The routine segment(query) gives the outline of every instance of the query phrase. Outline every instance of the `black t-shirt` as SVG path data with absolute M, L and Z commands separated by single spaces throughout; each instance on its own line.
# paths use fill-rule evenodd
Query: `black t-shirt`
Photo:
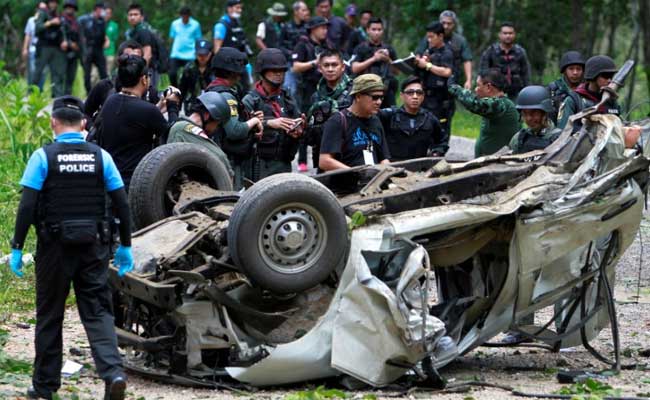
M 292 57 L 293 61 L 304 62 L 315 60 L 318 54 L 328 47 L 327 43 L 323 43 L 319 44 L 312 41 L 312 40 L 305 37 L 301 37 L 297 44 Z M 317 84 L 321 78 L 321 74 L 318 70 L 318 68 L 313 68 L 307 71 L 306 71 L 301 74 L 302 82 L 308 84 L 312 94 L 315 89 Z
M 391 60 L 397 60 L 397 54 L 395 50 L 392 46 L 382 43 L 376 45 L 369 42 L 363 42 L 354 49 L 355 60 L 353 61 L 363 62 L 371 58 L 375 52 L 381 49 L 387 49 L 389 53 Z M 387 78 L 393 76 L 390 70 L 390 63 L 388 62 L 377 61 L 364 71 L 358 73 L 357 75 L 372 73 L 378 75 L 383 78 Z
M 139 98 L 114 92 L 106 101 L 102 109 L 102 118 L 103 122 L 102 141 L 103 148 L 111 154 L 127 188 L 128 188 L 132 174 L 140 161 L 153 147 L 155 141 L 153 137 L 160 137 L 166 135 L 168 124 L 159 109 L 152 104 Z
M 87 116 L 92 118 L 96 112 L 100 110 L 103 105 L 110 94 L 121 91 L 122 87 L 117 76 L 114 79 L 108 78 L 103 79 L 97 82 L 97 85 L 93 86 L 86 99 L 85 104 L 85 112 Z M 157 90 L 153 86 L 149 86 L 149 91 L 144 95 L 143 99 L 155 105 L 159 99 L 159 95 Z
M 376 115 L 369 118 L 360 118 L 355 116 L 347 109 L 332 115 L 324 125 L 320 152 L 334 155 L 335 159 L 351 167 L 364 165 L 363 150 L 372 149 L 375 164 L 386 159 L 391 159 L 381 122 Z

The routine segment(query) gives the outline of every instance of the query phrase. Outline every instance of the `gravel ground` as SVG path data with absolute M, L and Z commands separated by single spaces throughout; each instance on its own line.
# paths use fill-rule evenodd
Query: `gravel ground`
M 436 392 L 435 397 L 441 399 L 520 399 L 504 389 L 462 385 L 477 381 L 509 387 L 528 393 L 551 393 L 562 387 L 554 376 L 558 369 L 569 369 L 599 371 L 607 367 L 595 359 L 582 347 L 554 353 L 539 349 L 523 348 L 500 349 L 480 347 L 455 361 L 441 371 L 451 386 L 461 386 L 458 392 Z M 642 264 L 640 286 L 640 297 L 636 298 L 642 248 L 639 236 L 621 259 L 617 268 L 616 296 L 623 354 L 623 364 L 637 364 L 645 369 L 624 370 L 620 375 L 606 378 L 607 383 L 623 391 L 624 396 L 650 397 L 650 359 L 640 356 L 638 350 L 650 348 L 650 213 L 646 212 L 641 231 L 645 248 Z M 67 310 L 64 325 L 64 358 L 88 365 L 77 378 L 64 378 L 60 394 L 65 398 L 96 399 L 103 396 L 103 382 L 94 375 L 90 353 L 76 309 L 73 307 Z M 306 387 L 298 386 L 246 393 L 189 388 L 163 384 L 135 376 L 129 376 L 128 400 L 152 399 L 280 399 Z M 33 318 L 32 314 L 14 316 L 11 320 L 0 324 L 0 328 L 9 331 L 9 340 L 4 350 L 12 357 L 27 360 L 33 359 L 33 344 L 34 326 L 26 322 Z M 0 399 L 20 399 L 29 384 L 29 377 L 19 376 L 7 383 L 0 383 Z M 404 399 L 432 398 L 435 394 L 425 389 L 419 389 L 408 393 L 392 392 L 371 392 L 381 399 L 397 398 Z M 591 344 L 602 353 L 611 353 L 610 331 L 606 329 Z M 452 138 L 452 150 L 461 149 L 459 157 L 465 157 L 473 148 L 472 141 L 461 138 Z M 72 355 L 70 349 L 81 350 L 80 355 Z M 539 312 L 536 317 L 544 319 L 544 312 Z M 357 392 L 355 397 L 360 397 L 366 392 Z

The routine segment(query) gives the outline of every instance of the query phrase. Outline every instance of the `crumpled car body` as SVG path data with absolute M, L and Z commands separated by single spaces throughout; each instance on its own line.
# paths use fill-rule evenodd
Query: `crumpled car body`
M 116 288 L 116 328 L 127 368 L 154 378 L 179 383 L 213 385 L 217 382 L 236 381 L 257 386 L 278 385 L 348 375 L 375 387 L 387 385 L 413 370 L 426 376 L 506 330 L 516 330 L 556 349 L 586 344 L 612 321 L 611 295 L 617 261 L 634 239 L 640 225 L 647 186 L 650 151 L 647 122 L 643 126 L 641 149 L 625 149 L 621 120 L 614 116 L 590 115 L 578 133 L 568 128 L 549 148 L 520 155 L 502 153 L 465 162 L 451 162 L 436 158 L 414 160 L 383 166 L 367 166 L 313 177 L 335 194 L 349 221 L 362 214 L 367 220 L 351 227 L 345 259 L 328 278 L 312 288 L 294 294 L 275 294 L 258 286 L 233 262 L 226 233 L 233 208 L 237 207 L 238 193 L 221 194 L 187 203 L 178 214 L 138 231 L 132 237 L 137 269 L 120 280 L 111 266 L 111 282 Z M 543 325 L 518 325 L 522 318 L 552 305 L 554 317 Z

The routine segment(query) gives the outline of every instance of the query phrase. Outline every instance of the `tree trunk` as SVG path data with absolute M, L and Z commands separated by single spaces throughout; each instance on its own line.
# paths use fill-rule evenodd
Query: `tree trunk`
M 583 0 L 571 0 L 571 20 L 574 21 L 573 28 L 571 34 L 571 40 L 572 48 L 577 49 L 584 51 L 583 30 L 583 22 L 584 18 L 583 7 Z

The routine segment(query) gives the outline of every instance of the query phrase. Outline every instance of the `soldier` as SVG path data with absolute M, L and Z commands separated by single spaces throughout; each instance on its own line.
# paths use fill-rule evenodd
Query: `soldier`
M 453 112 L 455 103 L 447 88 L 447 80 L 452 75 L 453 59 L 453 54 L 449 47 L 445 45 L 444 38 L 444 29 L 441 23 L 437 22 L 433 22 L 427 26 L 427 37 L 429 44 L 428 48 L 424 52 L 422 56 L 416 56 L 416 68 L 415 75 L 419 77 L 424 87 L 425 95 L 423 107 L 430 111 L 439 120 L 441 127 L 444 131 L 444 135 L 448 138 L 450 134 L 450 119 Z
M 283 19 L 288 15 L 285 6 L 281 3 L 274 3 L 273 6 L 267 9 L 268 18 L 258 24 L 256 39 L 257 46 L 262 50 L 266 48 L 280 48 L 280 38 L 282 30 L 284 26 Z
M 448 142 L 449 138 L 441 127 L 437 118 L 429 111 L 421 107 L 425 97 L 422 82 L 417 76 L 411 76 L 402 83 L 401 91 L 402 107 L 393 107 L 381 110 L 378 115 L 383 125 L 392 162 L 430 156 L 444 156 L 449 147 Z
M 289 61 L 289 69 L 285 75 L 285 87 L 301 107 L 297 89 L 297 75 L 293 70 L 293 60 L 292 55 L 300 37 L 307 36 L 306 23 L 309 19 L 310 13 L 309 9 L 303 1 L 297 1 L 292 5 L 293 13 L 293 19 L 284 25 L 280 35 L 280 43 L 279 48 L 282 50 Z
M 182 94 L 185 111 L 188 112 L 198 96 L 203 92 L 214 78 L 210 66 L 212 55 L 212 43 L 204 39 L 196 40 L 196 60 L 187 66 L 183 71 L 180 81 L 179 89 Z
M 106 59 L 104 53 L 104 45 L 106 38 L 106 22 L 102 16 L 104 13 L 104 4 L 100 2 L 96 3 L 92 13 L 87 14 L 78 19 L 81 27 L 81 36 L 83 48 L 82 65 L 84 73 L 84 84 L 87 94 L 91 89 L 91 74 L 93 64 L 97 67 L 100 79 L 107 79 L 107 74 Z
M 327 36 L 328 41 L 337 49 L 344 49 L 348 39 L 350 30 L 345 19 L 334 15 L 331 12 L 333 4 L 333 0 L 316 0 L 315 9 L 315 15 L 326 19 L 329 25 Z
M 62 49 L 63 35 L 61 27 L 62 21 L 62 17 L 57 13 L 58 0 L 49 0 L 47 3 L 47 10 L 39 10 L 35 25 L 35 33 L 38 39 L 36 50 L 36 65 L 34 73 L 30 82 L 31 85 L 37 85 L 41 82 L 44 69 L 47 66 L 50 72 L 53 98 L 63 96 L 65 91 L 65 78 L 67 62 L 64 51 Z
M 204 147 L 221 161 L 230 173 L 231 177 L 234 173 L 230 165 L 228 158 L 221 148 L 211 139 L 212 133 L 216 131 L 218 127 L 230 119 L 230 107 L 225 98 L 221 94 L 214 92 L 207 92 L 198 96 L 196 103 L 193 104 L 192 109 L 187 111 L 189 117 L 180 117 L 177 121 L 170 129 L 167 143 L 181 142 L 194 143 Z
M 515 44 L 516 32 L 512 23 L 506 22 L 501 24 L 499 34 L 499 42 L 488 47 L 483 53 L 481 57 L 479 71 L 481 75 L 485 75 L 489 69 L 494 68 L 499 69 L 505 78 L 506 84 L 504 91 L 510 99 L 515 99 L 522 88 L 529 85 L 531 73 L 528 58 L 525 49 L 519 45 Z
M 81 36 L 80 27 L 77 21 L 75 14 L 78 8 L 76 0 L 66 0 L 63 5 L 62 24 L 63 40 L 61 44 L 61 48 L 65 53 L 66 60 L 65 81 L 65 85 L 64 94 L 72 94 L 72 88 L 75 79 L 79 60 L 81 53 Z
M 549 84 L 548 87 L 553 105 L 553 111 L 549 114 L 549 118 L 555 123 L 557 122 L 557 117 L 559 109 L 565 98 L 571 94 L 583 82 L 585 62 L 581 54 L 576 51 L 568 51 L 560 58 L 560 71 L 562 75 L 559 79 Z
M 553 111 L 552 102 L 549 91 L 546 87 L 540 86 L 528 86 L 521 91 L 517 99 L 516 107 L 521 113 L 522 118 L 528 128 L 523 128 L 512 137 L 509 146 L 512 150 L 514 154 L 523 153 L 545 148 L 558 138 L 561 133 L 560 129 L 556 128 L 549 116 Z
M 157 40 L 152 28 L 144 19 L 143 7 L 138 4 L 132 4 L 128 7 L 127 14 L 127 19 L 131 28 L 124 33 L 127 40 L 133 40 L 137 42 L 142 46 L 143 52 L 143 57 L 147 62 L 151 78 L 151 83 L 156 88 L 159 80 L 159 65 L 157 44 Z
M 210 136 L 222 149 L 226 154 L 234 171 L 234 186 L 237 191 L 243 187 L 244 178 L 250 176 L 251 162 L 253 147 L 253 136 L 260 137 L 263 130 L 261 113 L 249 119 L 241 101 L 242 96 L 238 92 L 238 83 L 246 72 L 247 58 L 245 53 L 230 47 L 223 47 L 212 58 L 211 67 L 215 78 L 208 86 L 206 91 L 213 91 L 221 94 L 226 100 L 230 108 L 230 119 L 219 126 L 216 132 L 212 132 Z
M 481 124 L 480 133 L 475 145 L 475 157 L 493 154 L 503 147 L 508 145 L 513 135 L 520 129 L 519 116 L 514 103 L 505 95 L 506 80 L 498 69 L 490 69 L 483 75 L 477 77 L 475 93 L 456 84 L 449 84 L 449 92 L 468 110 L 483 117 Z
M 226 12 L 213 27 L 213 53 L 218 53 L 222 47 L 229 47 L 234 48 L 250 56 L 253 54 L 241 25 L 240 20 L 243 9 L 243 5 L 241 0 L 228 0 L 226 4 Z
M 439 21 L 442 25 L 444 29 L 444 42 L 451 49 L 453 56 L 453 74 L 457 82 L 461 82 L 461 72 L 463 72 L 465 77 L 464 86 L 465 89 L 472 89 L 472 62 L 473 56 L 466 39 L 455 30 L 458 23 L 456 13 L 450 10 L 444 10 L 439 17 Z M 428 40 L 425 36 L 421 41 L 416 51 L 416 54 L 423 54 L 428 46 Z
M 560 108 L 558 115 L 558 128 L 563 129 L 567 125 L 570 116 L 579 112 L 600 102 L 602 95 L 602 88 L 606 87 L 611 81 L 614 75 L 618 70 L 614 62 L 610 57 L 603 55 L 597 55 L 588 59 L 585 65 L 584 77 L 586 81 L 578 86 L 573 93 L 566 97 Z M 612 97 L 608 104 L 603 105 L 598 112 L 605 114 L 613 114 L 620 115 L 620 105 Z M 582 125 L 580 121 L 574 122 L 574 130 L 578 130 Z
M 340 110 L 348 108 L 352 104 L 351 91 L 352 81 L 345 72 L 346 67 L 344 63 L 342 54 L 337 50 L 333 50 L 327 49 L 320 55 L 318 67 L 323 77 L 321 79 L 311 100 L 311 106 L 307 114 L 308 126 L 307 144 L 312 146 L 312 160 L 314 166 L 318 166 L 320 145 L 322 137 L 322 126 L 332 114 Z
M 355 48 L 362 43 L 368 40 L 367 28 L 369 21 L 373 16 L 372 11 L 368 10 L 363 10 L 360 14 L 359 22 L 359 26 L 353 29 L 350 35 L 347 46 L 347 53 L 352 55 Z
M 299 143 L 298 139 L 302 136 L 305 120 L 305 116 L 301 114 L 295 102 L 286 90 L 282 89 L 284 75 L 288 68 L 286 58 L 280 49 L 270 48 L 261 51 L 257 57 L 255 71 L 260 77 L 250 92 L 244 97 L 243 102 L 249 113 L 263 112 L 264 118 L 262 136 L 257 140 L 250 179 L 256 181 L 278 173 L 291 172 L 291 163 L 297 152 Z
M 397 89 L 397 81 L 393 73 L 391 62 L 398 58 L 395 49 L 390 45 L 383 42 L 384 28 L 383 22 L 380 18 L 372 17 L 369 22 L 367 29 L 369 40 L 361 44 L 354 49 L 353 56 L 354 60 L 351 65 L 351 70 L 353 74 L 359 75 L 369 73 L 378 75 L 387 86 L 382 107 L 392 107 L 395 103 L 395 96 Z
M 351 94 L 353 102 L 350 107 L 332 115 L 325 124 L 320 149 L 319 168 L 325 171 L 351 168 L 357 166 L 389 163 L 390 154 L 382 125 L 377 115 L 383 100 L 384 84 L 379 76 L 372 74 L 364 74 L 354 79 Z
M 292 71 L 298 75 L 299 90 L 298 103 L 302 112 L 307 112 L 311 104 L 310 103 L 311 96 L 315 93 L 318 83 L 321 78 L 321 74 L 318 69 L 318 63 L 320 54 L 326 49 L 333 48 L 331 43 L 327 40 L 328 22 L 324 17 L 316 16 L 309 19 L 306 25 L 308 36 L 301 36 L 292 55 L 293 64 Z M 307 163 L 307 145 L 303 142 L 300 146 L 298 160 L 298 168 L 300 172 L 305 172 L 308 170 Z

